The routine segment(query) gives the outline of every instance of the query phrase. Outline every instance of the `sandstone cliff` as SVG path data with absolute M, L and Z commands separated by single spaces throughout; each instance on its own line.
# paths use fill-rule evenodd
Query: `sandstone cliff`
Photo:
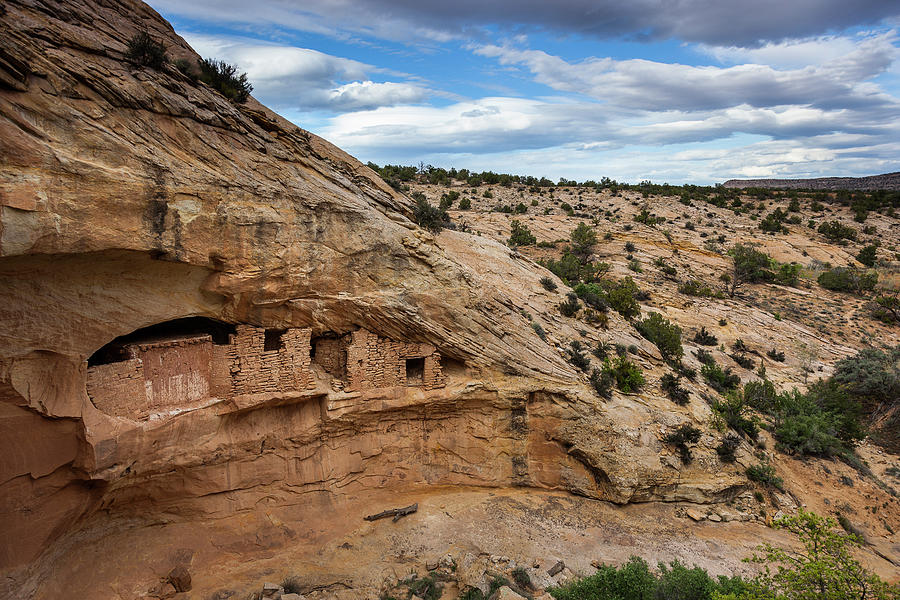
M 422 552 L 434 531 L 442 541 L 466 534 L 486 544 L 533 520 L 555 537 L 554 524 L 571 540 L 610 505 L 650 501 L 737 502 L 751 518 L 743 468 L 756 460 L 748 443 L 739 448 L 737 465 L 724 465 L 716 456 L 717 435 L 704 433 L 691 466 L 684 466 L 662 440 L 666 431 L 684 422 L 707 423 L 710 408 L 702 402 L 676 408 L 655 387 L 602 402 L 563 356 L 568 339 L 595 339 L 600 331 L 556 316 L 561 293 L 543 290 L 537 263 L 488 237 L 447 230 L 434 237 L 410 222 L 411 204 L 358 161 L 251 100 L 238 106 L 169 65 L 155 71 L 126 61 L 126 41 L 143 29 L 166 45 L 171 59 L 197 56 L 160 16 L 138 1 L 66 2 L 11 0 L 0 7 L 0 335 L 0 574 L 0 597 L 143 598 L 172 566 L 189 565 L 199 597 L 229 597 L 285 563 L 284 552 L 307 557 L 310 587 L 368 585 L 381 574 L 359 564 Z M 362 515 L 398 501 L 422 501 L 421 522 L 393 530 L 358 528 Z M 662 373 L 660 353 L 614 313 L 604 334 L 629 347 L 654 380 Z M 473 490 L 521 488 L 547 493 L 548 506 L 505 489 L 493 503 Z M 650 532 L 677 510 L 655 506 L 643 523 Z M 773 325 L 737 305 L 749 328 Z M 532 317 L 544 322 L 547 340 L 534 333 Z M 711 320 L 719 308 L 703 307 L 696 319 Z M 466 529 L 453 522 L 454 514 L 472 514 Z M 367 535 L 376 545 L 359 544 L 352 560 L 346 552 Z M 829 359 L 851 351 L 829 343 Z M 715 557 L 721 550 L 712 542 L 699 551 Z M 641 545 L 621 534 L 617 548 Z M 477 498 L 463 507 L 453 498 Z M 790 494 L 778 506 L 794 506 Z
M 410 204 L 359 162 L 252 101 L 237 107 L 203 84 L 193 83 L 170 64 L 159 70 L 135 66 L 125 59 L 126 42 L 141 29 L 164 42 L 172 59 L 197 56 L 160 16 L 139 1 L 63 2 L 12 0 L 0 12 L 0 281 L 0 520 L 4 534 L 0 557 L 7 584 L 26 596 L 49 594 L 68 579 L 52 576 L 60 556 L 71 558 L 80 531 L 103 531 L 116 523 L 147 524 L 220 518 L 256 510 L 261 503 L 291 508 L 311 493 L 326 505 L 369 489 L 439 484 L 520 485 L 565 489 L 618 502 L 656 498 L 726 498 L 742 480 L 707 468 L 687 477 L 658 463 L 659 443 L 653 433 L 618 438 L 599 434 L 655 421 L 647 408 L 624 406 L 628 421 L 597 413 L 599 404 L 556 349 L 540 340 L 519 311 L 553 301 L 539 286 L 536 266 L 498 243 L 448 231 L 437 241 L 410 222 Z M 386 340 L 427 344 L 443 359 L 447 387 L 424 392 L 395 387 L 355 394 L 335 390 L 321 371 L 302 393 L 268 393 L 190 403 L 151 415 L 138 396 L 116 397 L 116 411 L 102 411 L 86 393 L 87 359 L 112 340 L 145 327 L 188 317 L 206 317 L 224 323 L 303 331 L 308 336 L 342 336 L 365 328 Z

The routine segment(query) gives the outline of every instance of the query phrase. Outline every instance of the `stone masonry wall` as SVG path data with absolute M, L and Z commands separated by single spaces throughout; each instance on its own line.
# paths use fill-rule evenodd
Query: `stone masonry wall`
M 142 361 L 138 359 L 131 359 L 125 361 L 94 366 L 89 368 L 87 374 L 87 392 L 93 403 L 98 410 L 110 415 L 134 418 L 144 418 L 149 415 L 149 411 L 135 405 L 145 398 L 145 387 Z
M 266 330 L 239 324 L 228 345 L 215 345 L 210 335 L 198 335 L 126 346 L 132 359 L 126 361 L 94 366 L 88 369 L 87 390 L 96 407 L 107 414 L 143 420 L 153 413 L 198 404 L 209 398 L 227 398 L 239 395 L 313 389 L 315 385 L 310 356 L 310 329 L 289 329 L 281 332 L 278 350 L 265 350 Z M 316 339 L 315 361 L 344 385 L 346 392 L 401 386 L 421 387 L 427 390 L 443 387 L 445 383 L 438 352 L 429 344 L 394 341 L 361 329 L 341 337 Z M 423 364 L 415 379 L 407 381 L 407 360 L 421 360 Z
M 344 338 L 320 338 L 315 341 L 315 353 L 314 362 L 319 365 L 328 373 L 334 377 L 342 380 L 346 379 L 346 343 Z
M 422 385 L 426 390 L 444 387 L 445 381 L 440 365 L 440 356 L 432 345 L 410 342 L 401 342 L 379 337 L 363 328 L 350 334 L 347 349 L 347 391 L 356 391 L 384 387 L 407 386 L 406 360 L 424 358 L 424 371 Z
M 281 336 L 282 347 L 277 350 L 268 351 L 264 350 L 265 342 L 265 330 L 240 324 L 229 350 L 232 381 L 232 391 L 234 395 L 309 389 L 315 385 L 310 366 L 310 329 L 288 329 Z
M 135 354 L 142 360 L 146 391 L 146 407 L 152 412 L 193 404 L 210 397 L 210 371 L 212 359 L 212 338 L 208 335 L 197 336 L 144 344 L 137 344 L 133 346 Z

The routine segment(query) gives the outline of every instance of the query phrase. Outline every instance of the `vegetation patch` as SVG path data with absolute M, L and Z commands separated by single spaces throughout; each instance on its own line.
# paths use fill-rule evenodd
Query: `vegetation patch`
M 162 43 L 156 41 L 145 31 L 141 31 L 133 36 L 128 43 L 126 53 L 126 57 L 132 62 L 139 65 L 157 69 L 161 69 L 168 60 L 165 47 Z
M 656 345 L 665 360 L 679 360 L 683 354 L 681 339 L 681 328 L 658 313 L 653 312 L 645 319 L 634 323 L 635 328 L 643 337 Z
M 203 58 L 198 64 L 199 70 L 198 76 L 199 80 L 216 90 L 230 100 L 240 104 L 246 102 L 253 88 L 249 82 L 246 73 L 238 73 L 237 67 L 220 60 Z

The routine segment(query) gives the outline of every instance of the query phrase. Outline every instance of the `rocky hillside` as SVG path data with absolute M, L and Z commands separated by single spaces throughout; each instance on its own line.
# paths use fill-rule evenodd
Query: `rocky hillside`
M 771 179 L 731 180 L 726 181 L 723 186 L 727 188 L 753 188 L 823 190 L 900 190 L 900 172 L 862 177 L 833 177 L 802 179 Z
M 512 560 L 547 570 L 563 560 L 567 577 L 590 569 L 591 560 L 620 562 L 635 552 L 653 561 L 678 557 L 722 573 L 744 569 L 741 560 L 760 538 L 779 539 L 766 520 L 805 504 L 820 512 L 846 514 L 871 540 L 865 558 L 876 571 L 896 580 L 900 507 L 891 487 L 899 459 L 866 441 L 858 450 L 872 472 L 837 461 L 786 456 L 764 430 L 757 441 L 735 434 L 728 461 L 718 452 L 729 429 L 713 409 L 718 392 L 702 378 L 680 379 L 687 401 L 673 402 L 663 383 L 675 363 L 618 311 L 560 313 L 569 288 L 537 261 L 561 258 L 571 234 L 581 222 L 598 234 L 589 260 L 608 264 L 602 275 L 619 286 L 629 275 L 643 294 L 621 286 L 643 318 L 656 311 L 682 327 L 684 372 L 702 370 L 693 336 L 703 326 L 718 340 L 708 351 L 743 383 L 761 380 L 759 365 L 778 388 L 804 385 L 859 349 L 898 344 L 897 326 L 873 318 L 867 297 L 822 290 L 811 281 L 826 263 L 849 265 L 864 245 L 877 238 L 880 282 L 896 284 L 897 220 L 885 211 L 868 214 L 868 231 L 848 245 L 829 242 L 808 227 L 790 225 L 787 233 L 761 234 L 752 214 L 665 195 L 570 187 L 415 185 L 401 193 L 340 149 L 282 119 L 252 99 L 236 104 L 174 64 L 199 58 L 159 15 L 136 0 L 96 3 L 9 0 L 0 9 L 0 303 L 0 548 L 0 598 L 247 597 L 268 581 L 293 575 L 307 597 L 375 598 L 412 572 L 469 564 L 455 585 L 460 593 Z M 805 265 L 798 285 L 750 284 L 735 297 L 685 295 L 678 284 L 689 277 L 714 286 L 729 264 L 726 246 L 756 240 L 775 260 Z M 436 203 L 450 190 L 470 199 L 470 209 L 449 208 L 457 228 L 431 233 L 414 223 L 416 191 Z M 644 384 L 599 390 L 591 375 L 607 363 L 591 353 L 602 342 L 610 360 L 639 370 Z M 169 60 L 154 68 L 128 58 L 128 43 L 143 31 L 165 47 Z M 513 215 L 493 208 L 523 204 L 517 218 L 541 244 L 507 246 Z M 195 379 L 186 346 L 200 345 L 227 362 L 205 358 L 210 380 Z M 783 490 L 749 481 L 746 471 L 769 461 L 784 480 Z M 362 517 L 415 503 L 419 510 L 395 522 Z M 352 386 L 348 374 L 372 367 L 371 385 Z M 688 448 L 670 441 L 687 426 L 698 430 Z M 644 209 L 667 219 L 664 226 L 633 220 Z M 849 224 L 850 208 L 828 206 L 829 217 Z M 738 338 L 754 367 L 733 362 Z M 306 355 L 288 355 L 282 335 L 301 346 Z M 382 372 L 407 355 L 406 374 Z M 801 220 L 822 218 L 805 199 Z M 423 386 L 423 360 L 439 375 Z M 784 352 L 784 361 L 764 358 L 770 349 Z M 145 380 L 116 366 L 140 367 Z M 351 365 L 351 349 L 370 362 Z M 237 344 L 257 334 L 259 348 Z M 785 199 L 765 198 L 766 211 Z

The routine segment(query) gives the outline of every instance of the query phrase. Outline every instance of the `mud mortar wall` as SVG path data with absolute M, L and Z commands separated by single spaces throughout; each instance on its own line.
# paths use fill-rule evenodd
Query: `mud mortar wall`
M 232 394 L 237 395 L 307 389 L 315 386 L 310 367 L 310 329 L 290 329 L 281 334 L 280 347 L 276 350 L 265 350 L 265 330 L 249 326 L 239 325 L 233 343 L 229 346 L 232 380 Z
M 146 388 L 146 396 L 150 410 L 161 410 L 191 404 L 210 397 L 210 371 L 212 356 L 212 341 L 209 335 L 151 344 L 142 344 L 137 346 L 138 355 L 142 361 Z
M 141 359 L 131 359 L 125 361 L 91 367 L 87 370 L 87 386 L 88 394 L 96 408 L 107 414 L 117 416 L 130 416 L 134 418 L 146 418 L 149 414 L 149 408 L 146 404 L 146 397 L 144 371 Z

